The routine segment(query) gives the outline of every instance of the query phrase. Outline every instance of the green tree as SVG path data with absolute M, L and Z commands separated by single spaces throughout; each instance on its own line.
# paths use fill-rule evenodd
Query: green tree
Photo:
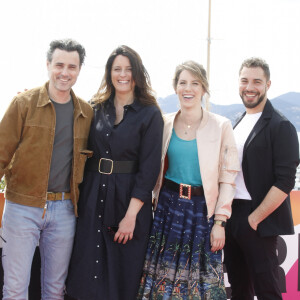
M 4 192 L 5 186 L 5 184 L 4 177 L 3 177 L 0 182 L 0 192 Z

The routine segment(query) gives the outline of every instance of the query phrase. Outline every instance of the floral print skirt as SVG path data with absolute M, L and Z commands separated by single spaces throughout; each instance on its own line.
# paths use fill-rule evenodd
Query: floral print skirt
M 207 210 L 204 196 L 194 196 L 191 200 L 179 198 L 179 194 L 164 187 L 161 191 L 149 241 L 138 295 L 137 299 L 160 299 L 165 300 L 170 299 L 175 300 L 180 299 L 184 300 L 207 299 L 223 300 L 227 299 L 224 285 L 222 259 L 222 251 L 210 252 L 210 234 L 213 223 L 213 218 L 207 219 Z

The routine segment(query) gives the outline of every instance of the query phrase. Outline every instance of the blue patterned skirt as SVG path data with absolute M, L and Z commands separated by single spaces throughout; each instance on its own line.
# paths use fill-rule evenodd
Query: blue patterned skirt
M 222 251 L 210 252 L 210 234 L 213 223 L 213 218 L 207 219 L 207 210 L 204 196 L 195 196 L 190 200 L 179 198 L 178 193 L 163 187 L 161 191 L 149 241 L 138 295 L 137 299 L 160 299 L 164 300 L 169 299 L 189 299 L 208 299 L 223 300 L 227 299 L 224 285 L 222 259 Z

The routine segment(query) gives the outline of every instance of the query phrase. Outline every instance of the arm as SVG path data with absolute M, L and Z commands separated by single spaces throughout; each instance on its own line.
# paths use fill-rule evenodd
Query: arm
M 146 122 L 141 142 L 141 146 L 139 152 L 139 169 L 137 174 L 136 174 L 134 186 L 132 190 L 131 197 L 139 199 L 143 202 L 148 201 L 152 201 L 152 191 L 154 187 L 160 170 L 161 164 L 162 143 L 163 131 L 164 125 L 161 113 L 158 109 L 149 113 L 151 113 L 150 118 Z
M 265 197 L 258 207 L 249 215 L 248 220 L 251 227 L 255 230 L 257 230 L 257 226 L 280 206 L 284 201 L 294 186 L 296 169 L 299 163 L 299 147 L 297 134 L 293 125 L 287 121 L 282 121 L 279 125 L 274 134 L 272 146 L 273 156 L 274 176 L 275 180 L 273 185 L 270 189 Z
M 141 146 L 139 156 L 139 170 L 135 177 L 136 178 L 134 187 L 131 194 L 130 204 L 124 217 L 119 224 L 119 228 L 113 240 L 125 244 L 133 238 L 133 234 L 136 222 L 136 218 L 145 201 L 152 201 L 152 190 L 155 184 L 160 168 L 162 144 L 163 120 L 160 111 L 158 110 L 154 112 L 144 133 L 141 142 Z
M 223 249 L 223 248 L 225 244 L 225 228 L 221 226 L 220 225 L 214 224 L 212 228 L 211 235 L 210 234 L 211 246 L 211 251 L 214 252 Z M 215 216 L 214 220 L 216 220 L 227 221 L 227 217 L 228 216 L 215 214 Z
M 219 194 L 217 204 L 216 204 L 214 220 L 218 220 L 225 221 L 230 217 L 231 211 L 231 204 L 234 196 L 235 190 L 235 178 L 239 169 L 239 164 L 238 155 L 232 128 L 232 127 L 229 121 L 225 126 L 222 138 L 222 143 L 220 160 L 220 164 L 221 168 L 219 178 Z M 224 247 L 225 243 L 225 228 L 219 225 L 214 224 L 210 235 L 211 241 L 211 250 L 212 252 L 220 250 Z
M 17 148 L 21 138 L 23 127 L 22 105 L 21 104 L 17 97 L 15 97 L 8 108 L 3 117 L 0 123 L 0 178 L 3 178 L 5 168 L 7 167 L 11 160 Z
M 237 174 L 240 169 L 240 164 L 232 127 L 230 121 L 229 121 L 224 125 L 224 129 L 222 133 L 222 138 L 220 154 L 219 161 L 219 173 L 218 182 L 219 184 L 218 197 L 215 209 L 215 215 L 225 215 L 228 219 L 231 215 L 231 206 L 232 202 L 235 192 L 235 179 Z
M 249 216 L 248 219 L 250 226 L 255 230 L 257 230 L 257 226 L 283 203 L 287 196 L 288 195 L 273 185 L 262 202 Z
M 129 239 L 130 241 L 133 237 L 134 227 L 135 229 L 136 218 L 138 213 L 142 207 L 144 203 L 140 200 L 136 198 L 131 198 L 130 203 L 125 216 L 121 221 L 119 224 L 119 228 L 114 237 L 114 241 L 120 243 L 123 241 L 123 244 L 126 244 Z

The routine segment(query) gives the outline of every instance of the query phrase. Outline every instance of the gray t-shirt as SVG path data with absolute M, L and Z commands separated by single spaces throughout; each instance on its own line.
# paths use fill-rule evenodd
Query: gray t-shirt
M 48 186 L 48 192 L 70 192 L 70 180 L 72 163 L 73 151 L 73 113 L 74 107 L 72 99 L 69 102 L 62 104 L 56 102 L 51 100 L 55 108 L 56 114 L 56 120 L 55 135 L 53 149 Z

